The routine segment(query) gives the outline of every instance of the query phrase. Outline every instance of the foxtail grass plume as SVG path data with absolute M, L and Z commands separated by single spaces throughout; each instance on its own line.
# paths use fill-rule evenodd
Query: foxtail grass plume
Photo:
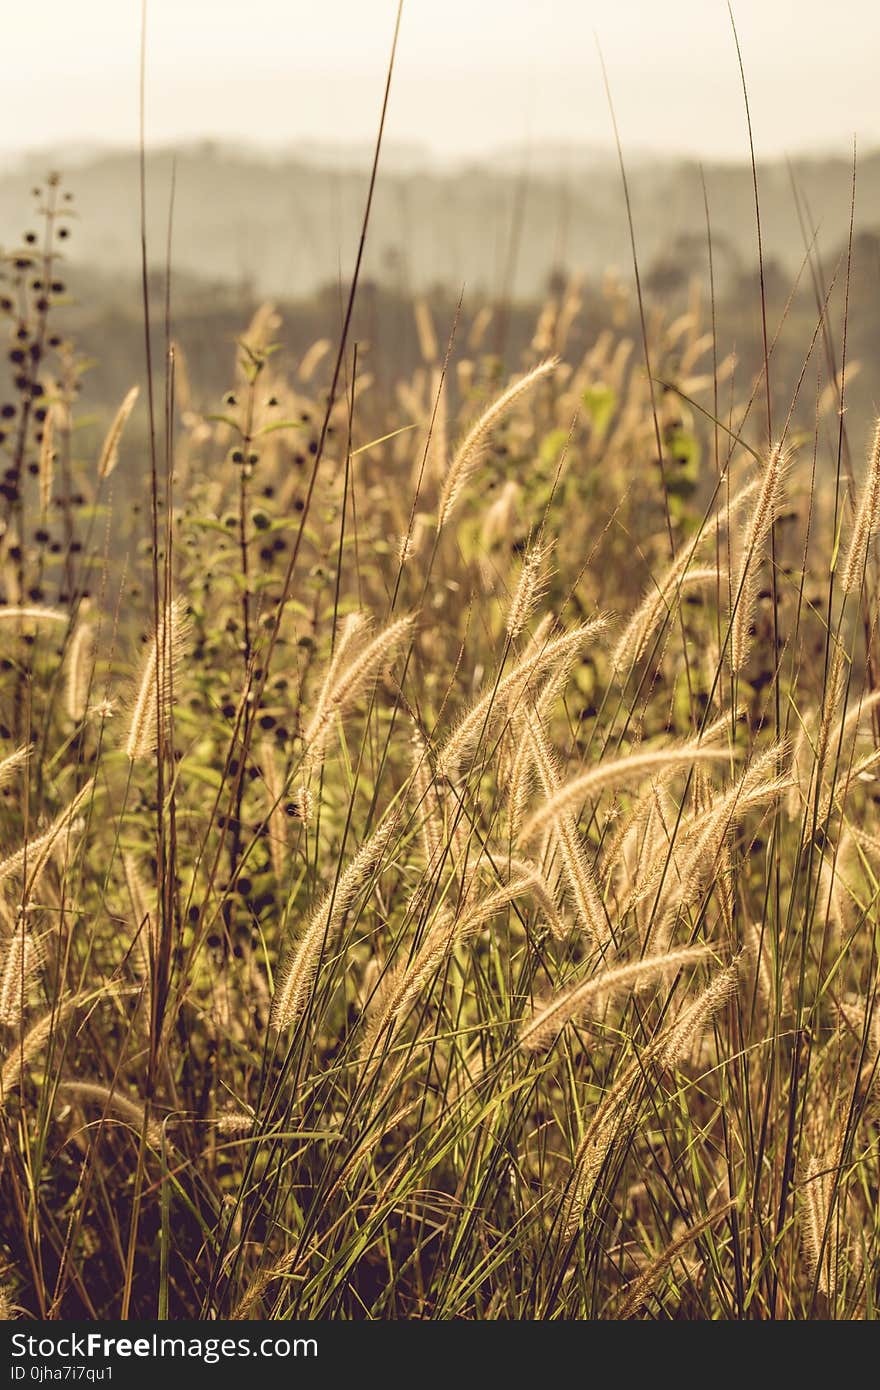
M 18 924 L 6 943 L 5 950 L 0 967 L 0 1024 L 10 1028 L 19 1028 L 29 997 L 30 989 L 41 965 L 41 955 L 37 942 L 22 924 Z
M 829 752 L 832 747 L 832 732 L 835 726 L 835 717 L 845 692 L 848 667 L 848 659 L 843 643 L 834 638 L 830 662 L 822 696 L 821 715 L 816 743 L 815 764 L 815 777 L 819 783 L 825 775 Z
M 369 628 L 369 616 L 359 610 L 347 615 L 340 625 L 331 656 L 316 702 L 314 711 L 305 736 L 307 748 L 315 744 L 318 730 L 330 722 L 331 716 L 327 713 L 336 691 L 340 688 L 340 673 L 351 658 L 359 639 Z
M 9 785 L 13 780 L 18 772 L 24 768 L 31 754 L 31 749 L 30 745 L 24 745 L 5 757 L 0 763 L 0 790 Z
M 858 731 L 858 726 L 876 707 L 880 700 L 880 689 L 865 693 L 848 711 L 832 732 L 830 743 L 834 746 L 840 738 L 845 738 Z
M 842 937 L 846 937 L 852 929 L 857 901 L 847 883 L 844 871 L 844 862 L 849 844 L 849 833 L 844 830 L 836 847 L 829 846 L 827 853 L 821 857 L 817 883 L 816 920 L 823 929 L 830 927 Z
M 577 912 L 578 924 L 596 945 L 605 945 L 609 936 L 607 920 L 598 886 L 588 861 L 585 846 L 572 815 L 566 810 L 562 810 L 547 822 L 558 842 L 563 868 L 572 902 Z M 538 779 L 546 801 L 550 802 L 558 795 L 561 783 L 558 765 L 540 723 L 535 717 L 527 716 L 526 726 Z
M 444 911 L 438 915 L 412 959 L 401 963 L 389 971 L 379 985 L 366 1013 L 364 1031 L 360 1047 L 360 1057 L 368 1059 L 374 1056 L 377 1042 L 386 1030 L 394 1027 L 412 1006 L 423 988 L 442 966 L 455 943 L 455 931 L 451 914 Z
M 422 552 L 430 530 L 430 520 L 426 513 L 418 511 L 413 518 L 407 532 L 401 535 L 399 539 L 397 553 L 398 562 L 401 566 L 405 566 L 419 557 Z
M 417 726 L 412 733 L 412 797 L 421 835 L 426 866 L 429 870 L 438 864 L 442 853 L 445 829 L 443 808 L 438 794 L 427 742 Z
M 192 386 L 186 354 L 180 342 L 175 339 L 170 343 L 171 358 L 173 366 L 174 398 L 184 425 L 198 428 L 201 422 L 199 414 L 194 408 Z
M 438 479 L 443 476 L 448 455 L 448 393 L 445 375 L 439 364 L 432 369 L 429 388 L 428 409 L 426 413 L 425 428 L 430 430 L 426 467 L 430 477 Z M 417 480 L 422 468 L 422 458 L 417 455 Z M 423 525 L 426 529 L 428 518 L 422 513 Z
M 661 1067 L 673 1069 L 684 1059 L 720 1009 L 736 995 L 738 989 L 741 957 L 737 955 L 730 964 L 716 973 L 705 988 L 694 1001 L 682 1009 L 674 1021 L 664 1029 L 649 1049 L 651 1060 Z
M 388 972 L 377 990 L 368 1010 L 360 1055 L 367 1056 L 373 1051 L 377 1039 L 389 1025 L 393 1027 L 407 1011 L 424 985 L 434 974 L 455 946 L 476 935 L 504 908 L 517 898 L 533 889 L 531 874 L 514 874 L 510 881 L 485 896 L 476 891 L 477 875 L 473 874 L 469 885 L 470 889 L 460 911 L 441 910 L 411 960 L 401 963 Z
M 692 555 L 687 555 L 671 566 L 658 583 L 656 589 L 649 591 L 621 634 L 611 656 L 612 669 L 617 674 L 627 670 L 645 655 L 652 634 L 673 611 L 684 590 L 717 583 L 726 578 L 726 571 L 707 567 L 687 568 Z
M 857 1041 L 862 1059 L 859 1086 L 870 1100 L 876 1100 L 880 1095 L 880 1067 L 877 1062 L 880 1057 L 880 1007 L 875 989 L 870 995 L 851 994 L 838 1001 L 838 1007 L 842 1030 L 849 1030 Z
M 389 1025 L 393 1027 L 406 1013 L 427 981 L 434 975 L 453 948 L 477 934 L 504 908 L 520 896 L 534 890 L 534 874 L 528 872 L 514 875 L 510 881 L 487 895 L 470 894 L 461 912 L 454 914 L 445 910 L 440 913 L 412 960 L 402 964 L 390 972 L 379 988 L 368 1012 L 361 1053 L 365 1057 L 372 1053 L 377 1040 Z
M 539 865 L 527 858 L 512 856 L 505 856 L 503 864 L 512 881 L 518 881 L 524 890 L 531 894 L 544 917 L 552 936 L 557 940 L 565 940 L 571 929 L 557 903 L 554 891 Z M 476 867 L 490 866 L 488 856 L 483 856 L 478 862 Z
M 670 828 L 680 820 L 680 810 L 669 794 L 669 783 L 676 774 L 677 768 L 673 760 L 667 768 L 653 773 L 647 789 L 636 796 L 606 845 L 605 861 L 610 873 L 619 870 L 629 885 L 634 883 L 634 871 L 641 864 L 650 862 L 654 853 L 659 850 L 661 841 L 669 850 Z M 691 744 L 695 746 L 709 745 L 717 738 L 730 733 L 731 715 L 725 712 L 722 717 L 705 727 Z
M 135 931 L 132 952 L 136 972 L 141 979 L 150 980 L 157 947 L 155 926 L 157 919 L 155 892 L 147 887 L 135 857 L 130 851 L 122 851 L 121 857 L 124 876 L 134 915 Z
M 549 376 L 558 365 L 558 359 L 551 357 L 514 382 L 482 414 L 465 437 L 455 454 L 448 468 L 441 492 L 438 510 L 438 529 L 442 529 L 450 517 L 468 482 L 482 461 L 490 433 L 507 411 L 540 380 Z
M 438 353 L 438 343 L 430 307 L 427 301 L 420 296 L 414 301 L 413 309 L 420 351 L 423 361 L 428 364 L 432 364 L 437 361 Z
M 805 1211 L 803 1242 L 808 1271 L 820 1292 L 829 1297 L 836 1281 L 838 1236 L 833 1216 L 837 1180 L 842 1160 L 846 1125 L 833 1126 L 826 1101 L 822 1126 L 814 1119 L 812 1126 L 812 1150 L 806 1163 L 800 1193 Z
M 606 789 L 622 787 L 662 772 L 685 769 L 699 762 L 729 761 L 730 753 L 725 749 L 714 749 L 695 742 L 664 750 L 632 753 L 624 757 L 603 762 L 563 784 L 525 823 L 518 837 L 520 844 L 527 843 L 546 828 L 560 812 L 582 804 Z
M 868 467 L 857 507 L 853 529 L 841 577 L 841 585 L 845 593 L 852 593 L 861 587 L 867 560 L 869 542 L 880 526 L 880 418 L 878 418 L 868 461 Z
M 616 1145 L 622 1142 L 635 1126 L 638 1116 L 638 1097 L 644 1086 L 644 1074 L 638 1065 L 630 1065 L 600 1102 L 574 1154 L 571 1171 L 561 1209 L 561 1235 L 567 1242 L 573 1236 L 592 1198 L 603 1170 L 610 1160 Z
M 746 664 L 751 646 L 751 631 L 758 589 L 758 571 L 763 548 L 769 536 L 784 495 L 785 460 L 780 446 L 776 445 L 771 451 L 758 495 L 743 536 L 742 553 L 739 572 L 733 586 L 734 610 L 732 616 L 730 634 L 730 666 L 734 673 L 740 672 Z
M 519 1032 L 519 1045 L 525 1052 L 540 1052 L 549 1047 L 568 1022 L 576 1021 L 582 1022 L 589 1018 L 596 1007 L 623 993 L 631 993 L 679 971 L 701 964 L 712 953 L 709 946 L 695 946 L 645 958 L 603 970 L 586 981 L 580 981 L 561 990 L 537 1006 L 532 1016 L 521 1025 Z
M 585 646 L 607 630 L 608 617 L 602 616 L 540 643 L 530 642 L 523 655 L 513 668 L 496 683 L 492 683 L 460 720 L 441 748 L 438 757 L 438 772 L 451 780 L 457 775 L 461 766 L 475 751 L 486 734 L 494 728 L 498 720 L 508 717 L 536 686 L 561 667 L 566 665 Z
M 232 1110 L 226 1111 L 216 1117 L 213 1124 L 219 1134 L 231 1136 L 246 1135 L 253 1130 L 255 1122 L 255 1114 L 251 1111 L 247 1109 L 238 1111 Z
M 683 587 L 719 582 L 726 577 L 726 571 L 714 567 L 690 569 L 700 549 L 713 541 L 734 516 L 758 491 L 761 479 L 753 479 L 711 517 L 707 523 L 688 543 L 674 559 L 666 570 L 651 586 L 624 629 L 611 655 L 612 670 L 618 675 L 632 666 L 644 656 L 652 633 L 673 610 Z
M 307 350 L 301 359 L 297 375 L 302 382 L 310 382 L 318 366 L 331 350 L 332 345 L 329 339 L 321 338 L 315 341 Z
M 99 458 L 98 467 L 98 478 L 102 482 L 111 475 L 118 462 L 120 442 L 126 425 L 136 402 L 139 392 L 138 386 L 133 386 L 126 395 L 118 409 L 105 438 Z
M 844 804 L 854 785 L 858 782 L 873 782 L 876 777 L 875 770 L 880 762 L 880 748 L 874 749 L 840 769 L 833 786 L 826 786 L 818 807 L 818 823 L 825 824 L 833 805 L 839 806 Z
M 864 1042 L 865 1052 L 865 1063 L 870 1065 L 880 1054 L 880 1003 L 875 992 L 874 996 L 850 995 L 838 1001 L 838 1008 L 843 1022 L 860 1043 Z
M 356 614 L 346 621 L 320 691 L 314 712 L 304 732 L 305 756 L 304 776 L 319 765 L 332 734 L 335 722 L 380 676 L 388 667 L 400 648 L 413 632 L 414 618 L 407 616 L 393 622 L 374 637 L 365 647 L 355 651 L 356 639 L 366 628 L 366 617 Z
M 472 877 L 468 883 L 463 908 L 454 921 L 454 933 L 457 941 L 467 940 L 485 927 L 499 911 L 519 897 L 535 892 L 537 884 L 535 875 L 529 867 L 525 872 L 518 873 L 514 872 L 508 881 L 484 896 L 476 888 L 476 882 Z
M 22 900 L 27 902 L 46 867 L 53 852 L 62 846 L 62 836 L 66 838 L 73 833 L 77 816 L 85 805 L 95 794 L 96 783 L 93 777 L 84 786 L 46 831 L 28 841 L 0 864 L 0 884 L 26 870 L 26 882 L 23 887 Z
M 662 1275 L 676 1260 L 681 1252 L 712 1227 L 719 1223 L 736 1205 L 732 1199 L 682 1231 L 650 1265 L 645 1271 L 628 1286 L 624 1299 L 615 1317 L 622 1320 L 634 1317 L 650 1295 Z
M 783 740 L 774 744 L 748 766 L 736 783 L 725 792 L 713 798 L 707 807 L 697 809 L 686 823 L 680 823 L 675 845 L 661 845 L 652 864 L 645 868 L 627 908 L 661 893 L 652 921 L 655 949 L 660 949 L 678 911 L 697 901 L 714 874 L 716 862 L 727 837 L 749 810 L 785 792 L 791 784 L 790 777 L 778 774 L 788 751 L 788 744 Z
M 88 697 L 93 674 L 95 651 L 94 629 L 90 623 L 84 621 L 76 629 L 70 642 L 67 660 L 66 702 L 68 715 L 74 723 L 78 723 L 86 716 Z
M 143 1101 L 135 1101 L 117 1090 L 98 1083 L 63 1079 L 57 1083 L 56 1092 L 59 1098 L 84 1107 L 91 1104 L 101 1107 L 101 1124 L 115 1120 L 127 1125 L 137 1136 L 143 1129 L 145 1110 Z M 162 1140 L 162 1124 L 154 1119 L 148 1122 L 146 1135 L 149 1145 L 155 1150 L 161 1149 Z
M 480 534 L 481 548 L 489 552 L 495 545 L 507 540 L 515 521 L 522 492 L 521 486 L 515 479 L 507 479 L 499 489 L 494 501 L 489 505 L 483 517 Z
M 284 795 L 284 777 L 275 748 L 268 740 L 264 740 L 258 749 L 259 761 L 266 793 L 270 860 L 274 875 L 280 881 L 284 873 L 288 854 L 287 818 L 283 805 Z
M 3 1110 L 18 1088 L 24 1071 L 64 1024 L 76 1008 L 86 1001 L 87 996 L 73 996 L 61 1001 L 39 1018 L 24 1035 L 10 1046 L 0 1071 L 0 1110 Z
M 243 339 L 251 353 L 257 355 L 264 354 L 268 351 L 281 324 L 281 319 L 275 304 L 268 300 L 259 304 L 253 314 Z
M 519 637 L 529 622 L 542 595 L 544 584 L 542 575 L 549 548 L 541 545 L 531 545 L 524 554 L 518 583 L 511 602 L 507 618 L 506 629 L 508 637 L 512 641 Z
M 341 872 L 334 887 L 327 892 L 311 916 L 301 937 L 290 949 L 279 971 L 270 1013 L 270 1026 L 277 1032 L 296 1023 L 304 1012 L 313 989 L 324 954 L 334 939 L 338 929 L 355 904 L 360 893 L 378 869 L 399 822 L 398 814 L 390 814 L 380 826 L 365 840 L 347 868 Z
M 58 622 L 66 624 L 68 620 L 68 615 L 62 611 L 33 605 L 12 605 L 0 607 L 0 622 L 18 620 L 30 622 Z
M 516 741 L 507 779 L 507 807 L 508 823 L 511 841 L 517 844 L 530 805 L 536 776 L 532 757 L 530 744 L 528 738 L 520 738 Z M 514 724 L 514 733 L 518 732 L 517 723 Z M 540 718 L 540 713 L 536 710 L 536 717 Z
M 651 862 L 659 853 L 661 844 L 669 847 L 672 828 L 680 811 L 665 786 L 662 778 L 658 778 L 634 798 L 628 811 L 621 817 L 616 829 L 607 839 L 604 855 L 604 870 L 610 886 L 613 882 L 618 903 L 625 901 L 632 895 L 636 881 L 641 875 L 643 866 Z
M 772 946 L 769 933 L 750 918 L 746 923 L 743 934 L 744 938 L 743 961 L 751 967 L 753 972 L 753 989 L 755 997 L 768 1013 L 772 1008 L 777 995 L 772 956 Z
M 160 727 L 168 724 L 177 676 L 184 655 L 188 626 L 183 602 L 175 598 L 167 604 L 160 618 L 159 626 L 151 641 L 143 667 L 131 713 L 125 747 L 126 756 L 133 762 L 149 758 L 159 746 Z

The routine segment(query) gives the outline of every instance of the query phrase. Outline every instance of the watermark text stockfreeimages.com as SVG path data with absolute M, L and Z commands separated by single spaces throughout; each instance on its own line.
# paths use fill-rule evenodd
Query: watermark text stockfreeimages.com
M 160 1359 L 165 1358 L 199 1360 L 206 1364 L 215 1364 L 225 1359 L 256 1358 L 318 1357 L 318 1346 L 316 1338 L 265 1337 L 261 1338 L 171 1337 L 154 1332 L 146 1336 L 124 1337 L 110 1336 L 97 1332 L 80 1333 L 72 1332 L 56 1337 L 14 1333 L 11 1338 L 11 1356 L 20 1359 L 108 1360 L 118 1358 Z

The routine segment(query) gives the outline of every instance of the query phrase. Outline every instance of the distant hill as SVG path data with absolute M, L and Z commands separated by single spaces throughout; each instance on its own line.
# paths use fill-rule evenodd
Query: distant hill
M 523 156 L 506 150 L 493 165 L 444 167 L 421 162 L 417 149 L 390 150 L 378 184 L 365 267 L 367 275 L 404 294 L 439 285 L 497 296 L 511 291 L 519 299 L 539 296 L 551 271 L 560 265 L 596 276 L 610 265 L 628 269 L 629 249 L 620 176 L 614 160 L 595 152 L 552 148 Z M 307 149 L 279 157 L 208 143 L 148 156 L 149 240 L 155 263 L 163 261 L 172 166 L 176 162 L 173 257 L 178 272 L 258 294 L 302 296 L 348 272 L 355 252 L 367 181 L 364 151 Z M 134 152 L 78 152 L 53 156 L 75 194 L 80 220 L 70 245 L 71 258 L 110 275 L 132 276 L 139 256 L 138 164 Z M 787 276 L 795 273 L 804 255 L 804 242 L 791 188 L 794 179 L 825 254 L 842 243 L 848 224 L 851 171 L 846 159 L 830 157 L 761 165 L 759 173 L 765 251 Z M 639 252 L 643 265 L 705 265 L 705 218 L 700 169 L 695 162 L 633 157 L 629 171 Z M 718 164 L 705 167 L 718 274 L 736 274 L 755 263 L 755 240 L 751 172 L 747 165 Z M 0 171 L 0 245 L 13 245 L 30 219 L 29 189 L 46 174 L 49 155 Z M 859 158 L 856 228 L 880 228 L 880 151 Z

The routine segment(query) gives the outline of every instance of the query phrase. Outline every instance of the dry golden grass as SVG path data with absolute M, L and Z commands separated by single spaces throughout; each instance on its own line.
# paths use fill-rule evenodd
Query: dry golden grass
M 659 430 L 688 442 L 688 479 L 666 494 L 646 468 L 654 437 L 650 392 L 630 342 L 607 335 L 576 361 L 566 355 L 581 302 L 576 285 L 543 309 L 531 349 L 509 380 L 481 349 L 486 314 L 461 324 L 443 377 L 443 328 L 416 308 L 424 362 L 387 397 L 362 368 L 327 405 L 332 349 L 323 339 L 286 366 L 270 350 L 277 323 L 267 307 L 245 332 L 223 409 L 200 408 L 176 348 L 182 403 L 168 466 L 157 448 L 148 532 L 108 547 L 99 532 L 127 525 L 111 491 L 128 472 L 143 477 L 132 389 L 95 460 L 79 465 L 94 531 L 52 571 L 31 532 L 53 502 L 53 433 L 26 421 L 20 463 L 37 462 L 0 538 L 5 651 L 0 700 L 9 743 L 0 762 L 0 1256 L 5 1304 L 41 1316 L 873 1318 L 877 1261 L 877 693 L 871 677 L 876 618 L 877 441 L 854 505 L 785 438 L 769 449 L 753 432 L 748 398 L 731 401 L 729 450 L 712 457 L 701 415 L 730 366 L 711 367 L 698 315 L 655 324 L 657 371 L 678 382 L 661 400 Z M 71 403 L 46 367 L 43 387 L 60 409 Z M 783 488 L 795 518 L 782 525 Z

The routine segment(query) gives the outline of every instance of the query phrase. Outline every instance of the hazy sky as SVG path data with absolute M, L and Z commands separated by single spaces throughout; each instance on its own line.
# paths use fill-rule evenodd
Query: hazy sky
M 426 145 L 441 156 L 465 156 L 527 141 L 607 144 L 610 126 L 593 35 L 604 49 L 623 139 L 628 148 L 674 150 L 725 158 L 745 153 L 745 131 L 735 52 L 724 0 L 405 0 L 399 55 L 390 111 L 388 138 Z M 373 136 L 396 7 L 396 0 L 148 0 L 148 137 L 153 143 L 210 136 L 283 144 L 300 139 L 367 142 Z M 0 99 L 0 150 L 11 151 L 79 141 L 132 142 L 136 137 L 140 0 L 1 0 L 0 27 L 5 59 Z M 844 148 L 856 133 L 863 147 L 880 142 L 877 66 L 880 55 L 880 7 L 875 0 L 735 0 L 759 154 L 772 155 L 809 148 Z

